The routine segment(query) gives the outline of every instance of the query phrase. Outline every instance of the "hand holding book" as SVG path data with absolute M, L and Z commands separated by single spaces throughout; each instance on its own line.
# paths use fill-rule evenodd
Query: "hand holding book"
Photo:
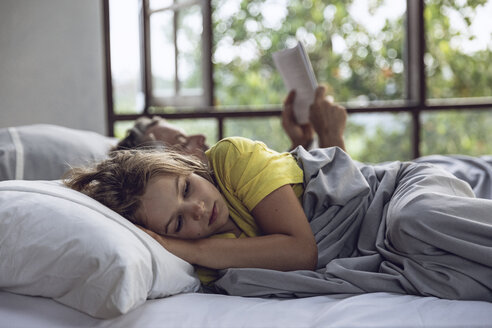
M 299 42 L 296 47 L 279 51 L 273 54 L 273 59 L 276 66 L 283 79 L 285 85 L 288 90 L 296 90 L 296 96 L 294 102 L 294 113 L 297 123 L 302 124 L 309 123 L 309 108 L 313 101 L 317 84 L 313 69 L 308 56 L 301 42 Z

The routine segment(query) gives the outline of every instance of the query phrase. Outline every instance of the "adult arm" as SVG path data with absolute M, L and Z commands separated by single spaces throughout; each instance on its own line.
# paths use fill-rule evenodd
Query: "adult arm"
M 292 145 L 292 149 L 300 145 L 308 149 L 313 140 L 314 132 L 318 133 L 319 147 L 323 148 L 337 146 L 345 150 L 345 145 L 343 136 L 346 124 L 347 115 L 345 107 L 334 104 L 332 100 L 326 98 L 325 93 L 325 88 L 321 86 L 316 89 L 312 105 L 310 107 L 310 122 L 306 124 L 301 125 L 296 122 L 293 112 L 293 104 L 295 97 L 295 92 L 291 91 L 286 98 L 284 102 L 284 108 L 282 112 L 282 127 L 291 140 Z
M 345 150 L 344 136 L 343 136 L 346 124 L 347 117 L 347 113 L 345 108 L 339 105 L 334 104 L 331 100 L 326 97 L 325 92 L 325 87 L 321 86 L 316 89 L 314 102 L 310 107 L 310 121 L 319 138 L 319 146 L 322 148 L 337 146 Z
M 294 100 L 296 95 L 294 90 L 291 90 L 284 101 L 283 109 L 282 114 L 282 126 L 291 141 L 291 149 L 293 149 L 300 145 L 307 149 L 312 144 L 314 136 L 314 132 L 313 127 L 311 123 L 302 124 L 298 124 L 295 118 L 293 107 Z
M 195 240 L 183 240 L 168 238 L 149 232 L 158 242 L 171 252 L 190 263 L 216 269 L 248 267 L 271 269 L 286 271 L 297 270 L 312 270 L 316 268 L 317 260 L 317 247 L 309 224 L 299 201 L 290 185 L 286 185 L 277 189 L 268 195 L 256 205 L 252 212 L 255 219 L 262 231 L 263 235 L 258 237 L 231 239 L 211 238 Z

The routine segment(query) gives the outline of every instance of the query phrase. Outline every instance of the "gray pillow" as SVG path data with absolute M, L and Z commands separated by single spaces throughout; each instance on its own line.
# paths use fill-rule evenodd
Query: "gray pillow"
M 106 157 L 110 148 L 116 144 L 116 139 L 104 136 L 95 132 L 68 128 L 60 126 L 44 124 L 38 124 L 0 129 L 0 180 L 51 180 L 60 179 L 71 166 L 78 166 L 100 160 Z

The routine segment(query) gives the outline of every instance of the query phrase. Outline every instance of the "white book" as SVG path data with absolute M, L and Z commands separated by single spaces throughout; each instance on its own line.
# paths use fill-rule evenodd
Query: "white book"
M 293 107 L 296 120 L 300 124 L 304 124 L 309 122 L 309 108 L 314 99 L 315 90 L 317 87 L 317 82 L 309 57 L 300 41 L 294 48 L 286 49 L 273 53 L 273 59 L 276 67 L 279 72 L 288 91 L 295 90 L 296 94 Z

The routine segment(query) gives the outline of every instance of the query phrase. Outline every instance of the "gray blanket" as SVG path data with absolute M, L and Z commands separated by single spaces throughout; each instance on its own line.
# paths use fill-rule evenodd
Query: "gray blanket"
M 458 178 L 469 183 L 475 193 L 476 197 L 488 199 L 492 199 L 492 155 L 478 157 L 474 157 L 463 155 L 432 155 L 421 157 L 416 159 L 415 162 L 420 163 L 431 163 L 451 173 Z
M 427 162 L 433 162 L 457 174 L 461 172 L 465 175 L 468 170 L 467 165 L 477 168 L 483 165 L 485 169 L 482 177 L 472 175 L 468 183 L 434 165 L 426 163 L 404 163 L 396 162 L 377 165 L 366 165 L 352 161 L 347 154 L 337 148 L 321 149 L 308 152 L 300 148 L 293 151 L 305 174 L 305 190 L 303 206 L 318 245 L 318 267 L 316 271 L 299 271 L 285 272 L 251 268 L 222 270 L 222 276 L 216 283 L 217 289 L 232 295 L 257 296 L 298 297 L 337 293 L 391 292 L 433 296 L 451 299 L 468 299 L 492 301 L 492 201 L 484 198 L 490 198 L 492 187 L 491 181 L 492 173 L 485 159 L 477 159 L 476 163 L 451 168 L 448 162 L 438 163 L 441 158 L 427 158 Z M 482 198 L 476 198 L 470 184 L 480 193 Z M 461 159 L 449 159 L 453 163 Z

